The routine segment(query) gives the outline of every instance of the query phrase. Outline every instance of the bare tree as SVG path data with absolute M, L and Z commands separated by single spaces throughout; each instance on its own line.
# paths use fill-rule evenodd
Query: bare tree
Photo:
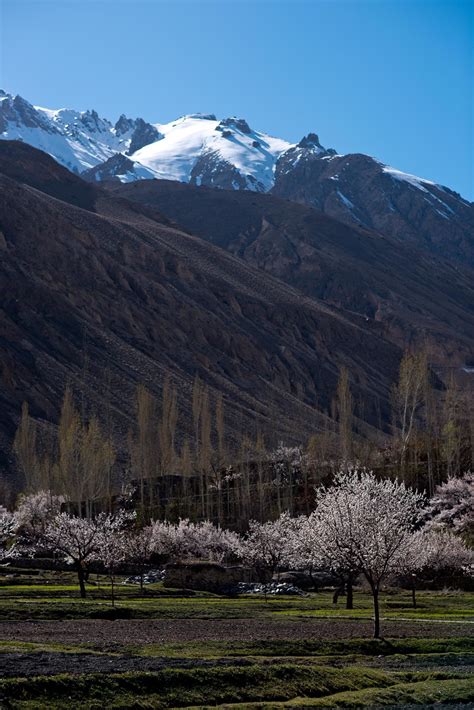
M 208 387 L 204 385 L 202 392 L 200 426 L 199 466 L 201 473 L 202 501 L 203 499 L 202 515 L 209 518 L 211 510 L 211 501 L 209 491 L 209 477 L 213 455 L 212 438 L 212 421 Z
M 399 464 L 402 471 L 406 470 L 408 448 L 412 441 L 416 420 L 416 416 L 423 402 L 424 388 L 427 376 L 427 357 L 425 352 L 414 353 L 406 352 L 401 360 L 398 383 L 393 389 L 393 400 L 394 426 L 399 438 Z

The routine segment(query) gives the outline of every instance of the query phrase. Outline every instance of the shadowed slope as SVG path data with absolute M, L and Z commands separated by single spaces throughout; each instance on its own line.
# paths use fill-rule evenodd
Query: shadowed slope
M 462 364 L 474 351 L 474 274 L 469 268 L 444 260 L 427 251 L 382 235 L 372 230 L 342 223 L 312 208 L 268 195 L 198 188 L 185 184 L 166 181 L 145 181 L 138 183 L 110 187 L 113 193 L 159 210 L 194 233 L 224 248 L 255 266 L 296 287 L 307 295 L 337 306 L 360 317 L 388 339 L 402 347 L 411 342 L 430 342 L 434 362 L 439 363 Z
M 99 412 L 109 406 L 118 439 L 123 442 L 134 417 L 134 389 L 140 381 L 157 394 L 168 372 L 179 388 L 182 419 L 196 371 L 209 383 L 213 391 L 225 392 L 229 435 L 236 438 L 243 431 L 254 431 L 256 417 L 274 437 L 299 438 L 315 430 L 323 420 L 314 407 L 328 408 L 336 386 L 339 365 L 346 364 L 352 373 L 355 397 L 365 399 L 367 420 L 377 422 L 380 405 L 386 413 L 390 383 L 396 375 L 400 351 L 379 337 L 377 324 L 349 319 L 335 309 L 311 299 L 217 247 L 162 222 L 158 213 L 115 199 L 93 188 L 93 212 L 57 199 L 24 183 L 40 186 L 46 168 L 52 169 L 49 158 L 31 149 L 31 159 L 19 182 L 2 175 L 0 196 L 1 300 L 0 338 L 2 343 L 0 393 L 4 464 L 22 399 L 29 400 L 34 415 L 55 421 L 66 380 L 83 389 L 88 408 Z M 47 178 L 49 192 L 56 179 L 62 185 L 61 172 Z M 72 176 L 71 184 L 80 192 L 82 181 Z M 9 171 L 9 162 L 2 159 L 0 144 L 0 166 Z

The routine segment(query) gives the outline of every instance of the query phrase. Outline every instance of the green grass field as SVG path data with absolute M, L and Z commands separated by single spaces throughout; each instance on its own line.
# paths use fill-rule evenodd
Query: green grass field
M 451 592 L 419 592 L 417 609 L 412 609 L 410 593 L 389 590 L 383 594 L 381 608 L 386 632 L 384 640 L 370 639 L 371 597 L 358 589 L 353 610 L 344 609 L 344 597 L 334 607 L 330 591 L 299 597 L 247 597 L 235 598 L 165 589 L 161 584 L 149 585 L 142 597 L 138 587 L 118 583 L 116 609 L 112 610 L 108 580 L 92 578 L 86 601 L 79 599 L 74 576 L 64 572 L 4 577 L 0 583 L 0 707 L 36 710 L 75 708 L 244 708 L 339 708 L 474 707 L 474 594 Z M 139 642 L 132 638 L 135 623 L 146 634 L 149 619 L 151 636 Z M 214 639 L 212 630 L 224 621 L 226 630 Z M 208 636 L 201 639 L 193 626 L 199 624 Z M 289 638 L 277 636 L 283 625 Z M 183 639 L 188 627 L 196 632 Z M 100 635 L 91 640 L 91 630 Z M 330 632 L 338 624 L 338 635 Z M 175 624 L 180 633 L 174 638 Z

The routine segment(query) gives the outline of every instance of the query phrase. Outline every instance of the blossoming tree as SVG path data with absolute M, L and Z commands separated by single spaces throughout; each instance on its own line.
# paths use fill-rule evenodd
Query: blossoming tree
M 419 518 L 423 497 L 399 482 L 388 480 L 377 480 L 373 472 L 353 470 L 339 473 L 335 478 L 334 485 L 328 488 L 323 487 L 318 490 L 316 516 L 319 535 L 319 548 L 323 550 L 331 564 L 358 570 L 365 576 L 372 592 L 374 612 L 374 637 L 380 637 L 380 623 L 379 596 L 382 585 L 387 578 L 400 570 L 403 560 L 413 543 L 413 529 Z

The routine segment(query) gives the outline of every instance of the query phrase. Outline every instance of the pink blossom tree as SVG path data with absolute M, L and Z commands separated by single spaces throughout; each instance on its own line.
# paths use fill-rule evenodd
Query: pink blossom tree
M 427 531 L 423 529 L 412 533 L 410 540 L 410 544 L 406 546 L 405 554 L 400 561 L 399 568 L 396 573 L 410 580 L 411 595 L 413 608 L 417 609 L 416 591 L 417 583 L 417 579 L 421 571 L 426 565 L 428 550 Z
M 60 513 L 62 505 L 65 503 L 65 498 L 59 495 L 55 495 L 50 491 L 42 490 L 35 493 L 28 494 L 24 494 L 19 497 L 15 514 L 18 524 L 19 531 L 26 544 L 36 544 L 41 538 L 49 522 Z
M 447 526 L 464 537 L 469 541 L 474 542 L 474 474 L 469 472 L 458 478 L 451 478 L 436 488 L 435 494 L 430 500 L 425 512 L 430 525 L 436 527 Z
M 195 551 L 195 547 L 192 535 L 190 534 L 193 524 L 187 519 L 181 519 L 176 525 L 167 521 L 157 521 L 152 523 L 153 529 L 153 545 L 155 553 L 167 556 L 173 559 L 181 559 L 194 556 Z
M 441 575 L 446 578 L 462 572 L 471 577 L 474 572 L 474 550 L 468 547 L 461 536 L 454 534 L 453 531 L 447 528 L 441 529 L 431 529 L 429 528 L 422 531 L 420 535 L 420 543 L 423 547 L 424 553 L 424 569 L 438 576 Z
M 130 532 L 127 536 L 127 557 L 129 561 L 139 566 L 140 571 L 139 575 L 140 579 L 140 593 L 144 594 L 144 587 L 143 582 L 146 566 L 152 556 L 156 550 L 156 542 L 154 526 L 151 524 L 139 530 Z
M 329 564 L 356 570 L 364 575 L 372 592 L 374 611 L 374 637 L 380 638 L 380 621 L 379 596 L 382 585 L 387 578 L 400 570 L 404 558 L 410 548 L 414 526 L 419 518 L 423 497 L 399 482 L 388 480 L 377 480 L 372 472 L 353 470 L 339 473 L 335 478 L 334 485 L 328 488 L 322 487 L 317 491 L 317 508 L 315 514 L 319 536 L 318 548 L 324 551 Z
M 216 562 L 221 563 L 237 554 L 240 546 L 240 539 L 237 534 L 229 530 L 218 527 L 209 521 L 203 521 L 193 526 L 192 523 L 189 529 L 190 544 L 189 546 L 193 552 L 195 557 L 207 559 Z
M 73 564 L 78 576 L 81 598 L 86 598 L 86 590 L 85 583 L 87 576 L 89 563 L 94 560 L 100 559 L 101 547 L 104 543 L 104 537 L 108 535 L 113 536 L 123 523 L 121 516 L 101 514 L 91 519 L 80 518 L 63 512 L 57 515 L 46 527 L 42 539 L 42 545 L 58 554 L 66 561 Z
M 440 574 L 445 579 L 460 572 L 470 575 L 474 573 L 474 551 L 467 546 L 462 538 L 447 528 L 441 528 L 425 527 L 413 534 L 410 545 L 400 565 L 400 573 L 411 578 L 412 601 L 413 607 L 416 608 L 416 583 L 421 576 L 433 575 L 437 578 Z
M 347 556 L 337 555 L 329 557 L 328 552 L 323 543 L 324 537 L 321 531 L 321 521 L 315 511 L 307 517 L 303 516 L 298 533 L 300 552 L 302 556 L 301 562 L 306 561 L 306 568 L 310 570 L 319 568 L 329 571 L 338 579 L 339 583 L 333 595 L 333 604 L 337 604 L 338 599 L 340 594 L 346 591 L 346 609 L 353 609 L 353 585 L 359 571 L 355 559 L 349 562 Z
M 0 506 L 0 562 L 4 562 L 9 559 L 15 556 L 17 552 L 15 536 L 18 528 L 18 523 L 15 515 L 2 506 Z
M 263 583 L 270 578 L 284 565 L 289 564 L 291 560 L 293 543 L 292 542 L 295 523 L 288 513 L 282 513 L 277 520 L 261 523 L 252 520 L 249 525 L 249 530 L 245 538 L 241 542 L 239 554 L 243 560 L 253 568 Z
M 131 552 L 129 542 L 131 535 L 130 527 L 136 516 L 134 512 L 119 511 L 112 515 L 102 516 L 99 525 L 99 530 L 97 536 L 97 540 L 96 551 L 93 555 L 93 559 L 99 560 L 103 565 L 111 581 L 111 594 L 112 606 L 115 606 L 115 577 L 120 566 L 130 558 Z
M 294 569 L 308 571 L 310 578 L 314 570 L 323 568 L 326 563 L 325 556 L 319 546 L 319 535 L 314 514 L 299 516 L 293 519 L 291 527 L 289 528 L 287 541 L 289 565 Z
M 221 562 L 235 554 L 239 543 L 239 538 L 234 532 L 215 526 L 211 521 L 205 521 L 198 523 L 191 522 L 187 519 L 182 519 L 176 524 L 158 521 L 153 524 L 154 550 L 159 554 L 163 554 L 175 559 L 197 558 Z

